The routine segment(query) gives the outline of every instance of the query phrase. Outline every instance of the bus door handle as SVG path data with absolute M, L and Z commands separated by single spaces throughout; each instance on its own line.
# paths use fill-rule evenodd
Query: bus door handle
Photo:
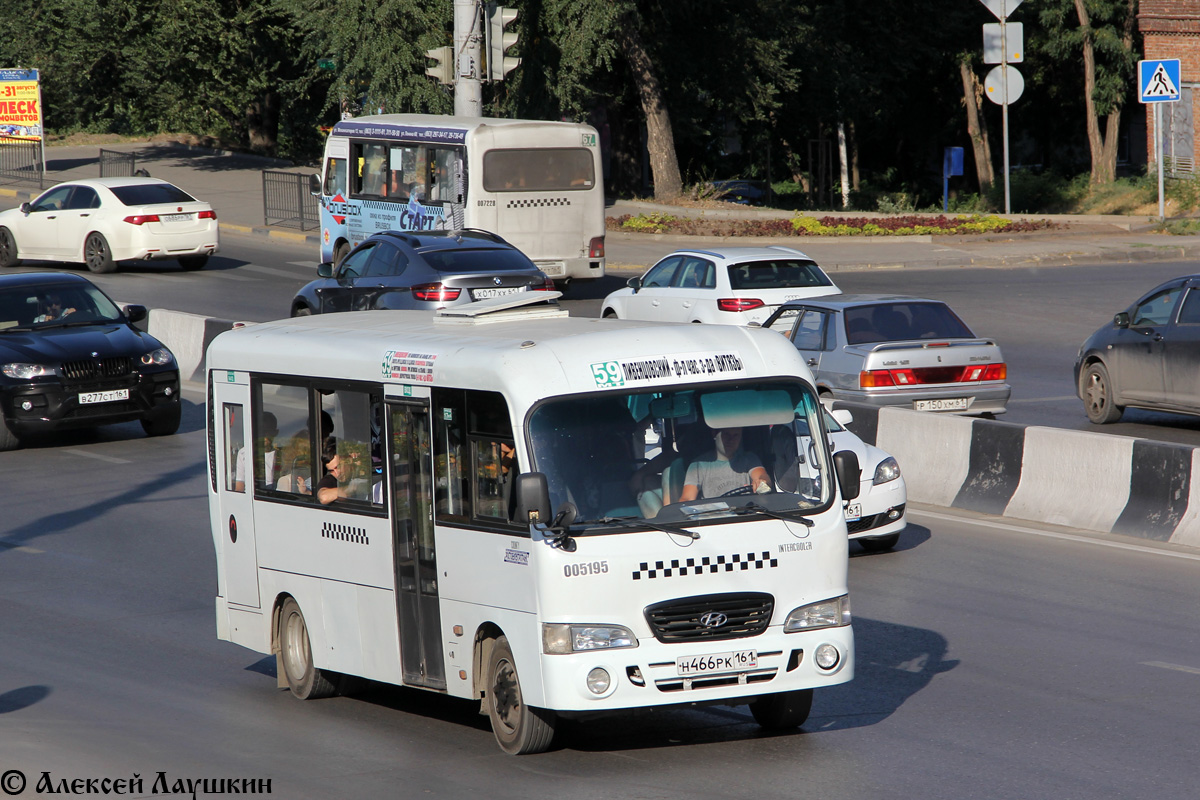
M 656 299 L 652 299 L 652 302 L 651 300 L 652 305 L 656 307 L 660 305 L 660 300 Z

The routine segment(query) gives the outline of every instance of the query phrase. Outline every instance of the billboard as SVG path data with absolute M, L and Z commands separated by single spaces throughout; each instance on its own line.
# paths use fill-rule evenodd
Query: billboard
M 38 69 L 0 69 L 0 137 L 12 138 L 33 141 L 41 141 L 43 134 L 43 120 Z

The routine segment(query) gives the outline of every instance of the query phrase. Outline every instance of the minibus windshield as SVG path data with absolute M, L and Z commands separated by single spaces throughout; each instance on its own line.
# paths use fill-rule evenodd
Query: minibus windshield
M 824 510 L 832 500 L 832 469 L 821 406 L 811 386 L 794 380 L 763 380 L 678 389 L 566 397 L 545 401 L 530 414 L 528 429 L 535 469 L 546 475 L 553 509 L 570 502 L 578 510 L 573 528 L 637 526 L 638 520 L 654 520 L 660 524 L 733 521 L 755 511 L 769 515 L 801 515 Z

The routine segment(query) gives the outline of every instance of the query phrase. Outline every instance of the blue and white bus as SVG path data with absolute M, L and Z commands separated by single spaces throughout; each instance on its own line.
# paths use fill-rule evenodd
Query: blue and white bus
M 321 261 L 338 263 L 353 246 L 377 231 L 481 228 L 495 232 L 527 254 L 547 276 L 559 282 L 603 277 L 605 270 L 604 241 L 604 198 L 598 135 L 593 127 L 576 123 L 387 113 L 338 121 L 327 140 L 321 174 L 314 179 L 313 192 L 320 197 Z

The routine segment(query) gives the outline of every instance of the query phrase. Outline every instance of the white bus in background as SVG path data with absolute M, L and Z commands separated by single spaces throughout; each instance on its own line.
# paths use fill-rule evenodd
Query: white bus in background
M 356 244 L 377 231 L 478 228 L 495 232 L 529 256 L 548 277 L 560 283 L 604 277 L 605 200 L 597 130 L 585 124 L 543 121 L 405 114 L 385 114 L 338 121 L 327 138 L 321 174 L 312 179 L 312 193 L 320 198 L 321 261 L 337 263 Z
M 218 566 L 217 637 L 277 658 L 278 682 L 303 699 L 332 695 L 354 676 L 481 701 L 503 750 L 516 754 L 547 749 L 559 718 L 675 704 L 745 704 L 765 728 L 793 728 L 807 720 L 814 690 L 852 679 L 854 655 L 847 584 L 848 542 L 842 502 L 857 495 L 859 467 L 853 453 L 831 453 L 822 412 L 808 369 L 787 340 L 764 329 L 571 318 L 556 306 L 525 297 L 488 300 L 429 313 L 331 314 L 251 325 L 218 335 L 207 352 L 210 513 Z M 714 446 L 714 430 L 742 429 L 742 444 L 768 475 L 725 495 L 680 501 L 689 463 Z

